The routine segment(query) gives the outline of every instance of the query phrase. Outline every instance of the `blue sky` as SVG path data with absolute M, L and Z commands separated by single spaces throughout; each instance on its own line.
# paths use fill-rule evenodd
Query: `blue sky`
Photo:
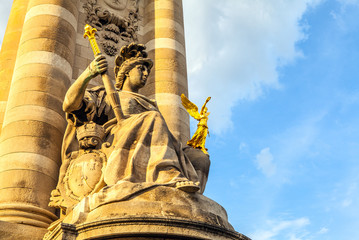
M 230 221 L 237 230 L 256 240 L 307 240 L 356 239 L 359 235 L 359 188 L 359 81 L 359 1 L 324 0 L 320 1 L 301 0 L 281 1 L 256 0 L 226 1 L 184 0 L 190 93 L 190 98 L 199 103 L 203 102 L 206 96 L 213 96 L 208 106 L 211 113 L 209 127 L 212 134 L 207 143 L 211 157 L 212 165 L 206 195 L 220 203 L 227 209 Z
M 359 0 L 183 0 L 185 17 L 187 57 L 190 99 L 200 106 L 208 96 L 213 97 L 208 105 L 210 113 L 209 127 L 211 135 L 207 142 L 212 164 L 205 195 L 220 203 L 227 210 L 230 221 L 236 230 L 256 240 L 348 240 L 359 238 L 359 80 Z M 2 38 L 11 1 L 1 0 L 0 33 Z M 191 125 L 194 133 L 197 123 L 193 121 Z

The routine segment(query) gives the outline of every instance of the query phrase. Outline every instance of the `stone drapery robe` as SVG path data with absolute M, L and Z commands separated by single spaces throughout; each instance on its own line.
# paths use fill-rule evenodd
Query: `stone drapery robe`
M 182 150 L 181 144 L 176 140 L 169 130 L 162 115 L 159 111 L 155 102 L 142 95 L 125 91 L 118 91 L 119 95 L 121 106 L 125 119 L 118 125 L 111 107 L 106 99 L 106 94 L 103 87 L 97 87 L 90 90 L 86 91 L 82 106 L 81 108 L 67 115 L 68 125 L 64 138 L 62 151 L 63 167 L 69 164 L 68 160 L 71 153 L 79 150 L 78 140 L 76 138 L 76 127 L 86 122 L 92 121 L 105 127 L 106 135 L 104 141 L 109 143 L 110 147 L 102 147 L 101 150 L 107 155 L 107 164 L 104 170 L 104 181 L 108 186 L 120 183 L 134 183 L 137 187 L 139 183 L 147 183 L 143 186 L 164 185 L 170 185 L 174 186 L 177 181 L 189 181 L 197 182 L 198 178 L 194 168 Z

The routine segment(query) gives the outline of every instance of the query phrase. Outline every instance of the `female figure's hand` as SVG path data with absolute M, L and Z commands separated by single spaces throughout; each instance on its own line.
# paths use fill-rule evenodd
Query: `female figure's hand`
M 105 73 L 108 69 L 108 64 L 106 59 L 105 56 L 101 55 L 97 55 L 93 61 L 92 61 L 88 67 L 89 73 L 89 77 L 93 78 L 100 74 L 101 74 Z

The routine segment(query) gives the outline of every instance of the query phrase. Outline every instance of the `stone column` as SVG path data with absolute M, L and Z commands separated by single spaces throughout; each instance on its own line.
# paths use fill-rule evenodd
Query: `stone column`
M 13 3 L 4 37 L 0 54 L 0 135 L 8 96 L 15 62 L 19 43 L 23 25 L 24 20 L 29 0 L 14 0 Z
M 142 93 L 157 100 L 158 105 L 173 135 L 184 144 L 190 139 L 189 124 L 189 115 L 183 107 L 180 96 L 183 92 L 188 97 L 188 90 L 184 31 L 183 16 L 183 11 L 182 0 L 145 0 L 145 13 L 144 42 L 149 53 L 149 57 L 153 59 L 155 63 L 147 85 Z
M 78 12 L 76 0 L 29 0 L 27 11 L 25 18 L 12 79 L 0 142 L 0 220 L 10 222 L 26 224 L 39 227 L 47 227 L 56 217 L 48 206 L 51 190 L 56 187 L 59 168 L 61 164 L 60 154 L 61 150 L 61 144 L 66 123 L 62 109 L 62 102 L 72 76 L 72 69 L 75 47 Z

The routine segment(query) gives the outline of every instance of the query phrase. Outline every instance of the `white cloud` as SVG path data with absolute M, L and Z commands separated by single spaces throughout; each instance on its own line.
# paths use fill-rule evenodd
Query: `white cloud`
M 344 199 L 341 201 L 341 205 L 343 208 L 347 208 L 351 206 L 351 205 L 356 203 L 358 196 L 358 187 L 356 181 L 354 181 L 349 184 L 348 184 L 344 187 L 345 191 L 345 192 L 343 195 Z
M 275 220 L 267 221 L 265 229 L 259 229 L 254 233 L 250 235 L 253 240 L 268 240 L 281 239 L 300 240 L 309 239 L 305 236 L 308 236 L 308 232 L 305 229 L 306 226 L 310 224 L 310 220 L 304 217 L 292 220 L 280 220 L 282 221 Z
M 353 22 L 350 17 L 351 14 L 354 14 L 349 12 L 354 8 L 358 8 L 359 6 L 359 0 L 335 0 L 340 4 L 340 8 L 335 10 L 332 10 L 330 13 L 333 18 L 336 22 L 338 26 L 342 31 L 347 32 L 351 32 L 353 28 L 357 29 L 357 26 Z
M 318 232 L 319 235 L 321 235 L 326 233 L 330 230 L 328 228 L 324 227 L 322 227 Z
M 327 115 L 327 112 L 323 110 L 322 112 L 318 112 L 313 115 L 310 114 L 304 118 L 298 119 L 293 125 L 282 132 L 269 138 L 264 140 L 270 144 L 268 148 L 262 149 L 256 158 L 257 163 L 259 155 L 263 159 L 260 165 L 256 165 L 260 169 L 265 169 L 266 164 L 268 165 L 267 169 L 267 173 L 262 170 L 266 176 L 272 176 L 273 183 L 279 184 L 278 186 L 292 182 L 295 178 L 302 174 L 301 167 L 306 164 L 303 163 L 303 159 L 316 159 L 317 155 L 322 153 L 327 150 L 321 145 L 320 138 L 323 133 L 321 124 L 323 120 Z M 270 174 L 272 169 L 276 173 L 271 175 Z M 273 161 L 273 156 L 275 156 L 275 161 Z
M 359 177 L 357 173 L 359 168 L 358 166 L 352 166 L 352 169 L 347 172 L 345 177 L 340 179 L 335 185 L 332 192 L 327 196 L 324 197 L 330 199 L 328 203 L 328 208 L 327 206 L 328 211 L 338 211 L 347 214 L 347 216 L 358 216 L 356 214 L 359 210 L 359 194 L 358 187 Z
M 296 48 L 296 43 L 307 38 L 304 31 L 306 27 L 299 23 L 303 15 L 309 7 L 318 4 L 319 0 L 297 0 L 287 1 L 275 0 L 271 1 L 263 0 L 246 0 L 236 1 L 227 0 L 219 2 L 212 0 L 183 0 L 186 28 L 186 40 L 190 97 L 195 102 L 201 103 L 208 95 L 213 97 L 209 107 L 211 111 L 210 126 L 214 133 L 220 133 L 231 128 L 233 124 L 231 117 L 231 109 L 241 100 L 253 100 L 262 95 L 266 88 L 281 88 L 278 79 L 278 67 L 289 64 L 302 55 L 301 51 Z
M 241 142 L 239 146 L 239 150 L 241 151 L 248 147 L 247 143 L 243 142 Z
M 270 151 L 270 148 L 265 148 L 261 150 L 259 154 L 256 155 L 256 159 L 255 161 L 258 169 L 262 171 L 267 177 L 273 176 L 276 172 L 276 166 L 273 161 L 273 156 Z
M 342 201 L 342 207 L 349 207 L 352 203 L 352 199 L 346 199 Z

